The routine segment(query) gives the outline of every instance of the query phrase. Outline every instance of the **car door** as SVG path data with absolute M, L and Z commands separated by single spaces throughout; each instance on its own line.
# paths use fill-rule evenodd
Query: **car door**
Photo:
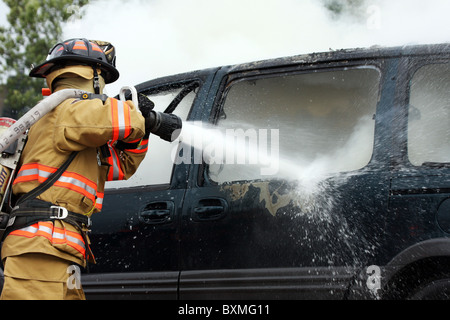
M 88 298 L 93 299 L 155 298 L 176 299 L 177 295 L 179 271 L 179 220 L 185 194 L 189 163 L 180 163 L 174 166 L 179 140 L 169 143 L 151 133 L 148 153 L 135 174 L 127 181 L 107 182 L 102 212 L 93 216 L 93 225 L 90 237 L 97 264 L 89 264 L 88 273 L 83 275 L 82 283 Z M 184 121 L 188 119 L 194 104 L 201 103 L 210 81 L 210 71 L 206 70 L 202 73 L 187 74 L 150 81 L 137 87 L 138 93 L 147 95 L 154 103 L 156 111 L 174 113 Z
M 398 253 L 415 244 L 429 239 L 449 236 L 450 232 L 450 105 L 450 56 L 443 50 L 436 55 L 427 51 L 426 55 L 406 56 L 403 60 L 403 67 L 404 81 L 402 85 L 403 94 L 400 98 L 400 113 L 396 120 L 398 147 L 398 158 L 392 179 L 391 198 L 390 205 L 392 213 L 390 217 L 389 234 L 395 235 L 395 240 L 391 241 L 393 253 Z M 417 255 L 415 259 L 421 258 Z
M 377 257 L 382 241 L 383 214 L 387 211 L 389 180 L 388 174 L 390 145 L 389 133 L 391 129 L 384 120 L 392 103 L 397 67 L 396 59 L 324 61 L 293 63 L 282 59 L 273 63 L 246 65 L 222 71 L 216 78 L 217 93 L 211 112 L 203 117 L 204 122 L 197 125 L 205 138 L 202 142 L 202 163 L 196 164 L 191 172 L 181 220 L 181 246 L 182 268 L 179 293 L 181 299 L 202 298 L 287 299 L 296 298 L 343 298 L 356 269 L 366 268 Z

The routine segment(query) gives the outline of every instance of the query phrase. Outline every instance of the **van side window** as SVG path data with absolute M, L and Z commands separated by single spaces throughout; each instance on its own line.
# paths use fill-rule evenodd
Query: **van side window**
M 432 64 L 421 67 L 414 75 L 410 84 L 410 97 L 408 123 L 408 156 L 409 160 L 413 165 L 420 166 L 429 163 L 446 163 L 450 162 L 450 63 L 444 64 Z
M 174 163 L 172 157 L 173 150 L 179 143 L 178 139 L 170 143 L 161 139 L 154 134 L 150 134 L 149 141 L 149 147 L 146 156 L 136 172 L 129 180 L 119 181 L 108 181 L 105 188 L 113 188 L 132 187 L 150 185 L 170 184 Z M 154 111 L 164 112 L 174 99 L 180 98 L 180 93 L 185 87 L 173 88 L 162 91 L 151 92 L 147 94 L 148 98 L 155 103 Z M 187 95 L 183 95 L 175 110 L 172 113 L 180 117 L 184 122 L 187 118 L 196 95 L 196 92 L 193 88 Z
M 380 72 L 375 67 L 366 66 L 339 70 L 316 70 L 310 73 L 273 75 L 263 78 L 248 78 L 237 80 L 229 84 L 216 127 L 223 132 L 226 142 L 223 151 L 223 160 L 221 164 L 216 156 L 208 166 L 209 179 L 219 183 L 244 180 L 281 178 L 300 179 L 302 174 L 313 172 L 320 174 L 343 172 L 361 169 L 368 164 L 372 156 L 374 140 L 374 116 L 378 99 Z M 229 147 L 230 139 L 234 145 Z

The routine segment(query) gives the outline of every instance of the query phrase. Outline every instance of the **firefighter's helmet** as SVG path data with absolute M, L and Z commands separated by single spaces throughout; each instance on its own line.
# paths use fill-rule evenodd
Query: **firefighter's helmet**
M 113 45 L 108 42 L 79 38 L 75 39 L 70 39 L 55 45 L 49 52 L 46 61 L 32 69 L 30 73 L 30 77 L 36 77 L 45 78 L 49 73 L 66 66 L 75 65 L 88 65 L 100 69 L 106 84 L 116 81 L 119 77 L 119 73 L 115 66 L 116 62 L 115 49 Z

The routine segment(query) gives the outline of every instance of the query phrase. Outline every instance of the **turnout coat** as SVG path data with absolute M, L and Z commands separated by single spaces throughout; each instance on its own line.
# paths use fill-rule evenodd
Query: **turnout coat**
M 146 154 L 148 141 L 143 141 L 145 130 L 144 119 L 132 101 L 121 101 L 108 97 L 104 102 L 100 99 L 82 100 L 69 98 L 39 120 L 29 131 L 28 139 L 21 158 L 20 168 L 13 183 L 13 195 L 19 196 L 28 192 L 37 186 L 62 165 L 73 151 L 79 152 L 62 176 L 46 191 L 37 198 L 63 207 L 72 212 L 89 216 L 102 210 L 105 180 L 128 179 L 136 170 Z M 52 255 L 85 266 L 89 250 L 87 237 L 83 237 L 80 229 L 62 220 L 42 221 L 10 232 L 3 243 L 1 259 L 26 253 L 40 253 Z M 64 79 L 64 86 L 58 86 L 57 90 L 77 87 L 77 79 Z M 115 145 L 117 141 L 127 142 L 126 148 L 117 149 Z M 99 151 L 105 144 L 110 154 L 106 156 Z

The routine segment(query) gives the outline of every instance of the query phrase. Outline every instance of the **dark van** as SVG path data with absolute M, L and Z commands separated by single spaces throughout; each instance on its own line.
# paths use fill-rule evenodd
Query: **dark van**
M 103 212 L 94 216 L 90 237 L 97 261 L 81 278 L 88 299 L 427 299 L 450 299 L 450 44 L 331 51 L 208 69 L 151 80 L 135 87 L 154 102 L 157 110 L 176 114 L 183 119 L 185 128 L 195 129 L 172 144 L 152 136 L 149 153 L 136 174 L 129 181 L 108 183 Z

